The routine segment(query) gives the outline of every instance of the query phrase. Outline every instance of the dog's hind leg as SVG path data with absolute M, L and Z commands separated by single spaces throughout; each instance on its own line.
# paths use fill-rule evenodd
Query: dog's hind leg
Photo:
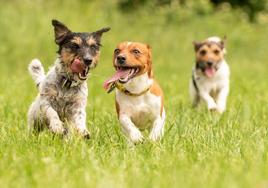
M 31 105 L 28 112 L 28 130 L 29 134 L 33 134 L 31 133 L 37 134 L 44 129 L 45 124 L 42 120 L 42 116 L 40 116 L 41 112 L 40 110 L 40 106 L 38 105 L 36 101 L 31 104 Z
M 197 90 L 196 89 L 192 81 L 191 79 L 189 87 L 189 91 L 190 97 L 192 104 L 193 107 L 198 107 L 198 106 L 200 102 L 200 97 Z

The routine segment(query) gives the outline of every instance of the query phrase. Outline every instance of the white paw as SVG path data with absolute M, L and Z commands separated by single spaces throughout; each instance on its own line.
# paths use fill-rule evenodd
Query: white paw
M 160 140 L 163 135 L 163 132 L 160 130 L 152 130 L 149 136 L 149 139 L 153 141 L 155 141 Z
M 221 114 L 225 111 L 225 107 L 220 106 L 219 105 L 216 109 L 217 112 Z
M 217 110 L 217 106 L 216 103 L 209 103 L 208 106 L 208 110 L 212 111 L 216 111 Z
M 65 128 L 63 126 L 61 121 L 55 121 L 51 123 L 50 124 L 50 128 L 54 133 L 59 134 L 66 134 L 67 132 Z
M 87 129 L 83 129 L 78 131 L 81 136 L 86 139 L 90 139 L 90 134 L 88 130 Z
M 129 136 L 129 139 L 134 143 L 139 143 L 143 141 L 143 137 L 140 131 L 138 130 L 132 130 Z

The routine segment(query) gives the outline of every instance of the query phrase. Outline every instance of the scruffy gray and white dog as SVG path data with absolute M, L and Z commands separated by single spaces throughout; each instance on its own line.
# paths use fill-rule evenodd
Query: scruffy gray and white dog
M 46 127 L 50 129 L 53 133 L 60 134 L 66 134 L 67 130 L 64 124 L 66 122 L 81 135 L 86 138 L 90 137 L 89 131 L 87 130 L 86 123 L 86 109 L 88 90 L 86 81 L 90 70 L 96 67 L 100 54 L 101 40 L 102 34 L 110 30 L 110 28 L 104 28 L 91 33 L 84 32 L 80 33 L 70 31 L 65 25 L 56 20 L 52 20 L 52 25 L 54 26 L 55 38 L 55 43 L 59 46 L 58 57 L 55 62 L 54 66 L 50 69 L 46 75 L 43 67 L 40 61 L 36 59 L 32 60 L 28 68 L 29 71 L 39 91 L 39 93 L 34 102 L 32 103 L 28 112 L 28 124 L 30 132 L 38 132 L 42 130 Z

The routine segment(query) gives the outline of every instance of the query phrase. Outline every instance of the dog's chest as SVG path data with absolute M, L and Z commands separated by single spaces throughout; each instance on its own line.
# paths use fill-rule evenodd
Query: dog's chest
M 64 116 L 64 114 L 69 113 L 71 113 L 72 109 L 70 109 L 80 103 L 85 103 L 86 105 L 87 95 L 87 87 L 85 86 L 70 88 L 63 88 L 59 86 L 52 84 L 48 84 L 44 89 L 41 95 L 45 95 L 49 100 L 52 107 L 58 112 L 60 116 Z
M 161 98 L 157 96 L 152 94 L 149 92 L 143 95 L 137 97 L 129 96 L 117 91 L 116 94 L 116 100 L 119 106 L 120 110 L 120 111 L 119 115 L 124 114 L 130 117 L 133 123 L 138 127 L 142 129 L 152 125 L 153 121 L 160 115 L 161 107 Z

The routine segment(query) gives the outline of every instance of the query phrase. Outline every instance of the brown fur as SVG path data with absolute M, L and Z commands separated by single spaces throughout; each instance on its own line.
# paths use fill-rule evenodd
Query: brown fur
M 92 37 L 91 37 L 86 41 L 88 45 L 92 45 L 96 44 L 96 40 Z
M 75 37 L 70 41 L 75 43 L 77 44 L 80 45 L 82 44 L 82 39 L 79 37 Z
M 60 56 L 61 55 L 62 64 L 63 63 L 66 65 L 67 69 L 67 71 L 71 72 L 71 71 L 70 67 L 74 59 L 77 58 L 72 52 L 67 49 L 63 48 L 65 49 L 62 49 Z
M 163 107 L 164 101 L 164 96 L 163 92 L 161 88 L 157 82 L 158 81 L 154 80 L 153 84 L 150 89 L 150 92 L 155 95 L 157 96 L 161 96 L 161 114 L 160 114 L 162 118 Z
M 209 61 L 217 63 L 223 60 L 224 56 L 224 54 L 222 48 L 216 43 L 204 43 L 197 49 L 196 54 L 196 58 L 197 62 L 205 62 Z

